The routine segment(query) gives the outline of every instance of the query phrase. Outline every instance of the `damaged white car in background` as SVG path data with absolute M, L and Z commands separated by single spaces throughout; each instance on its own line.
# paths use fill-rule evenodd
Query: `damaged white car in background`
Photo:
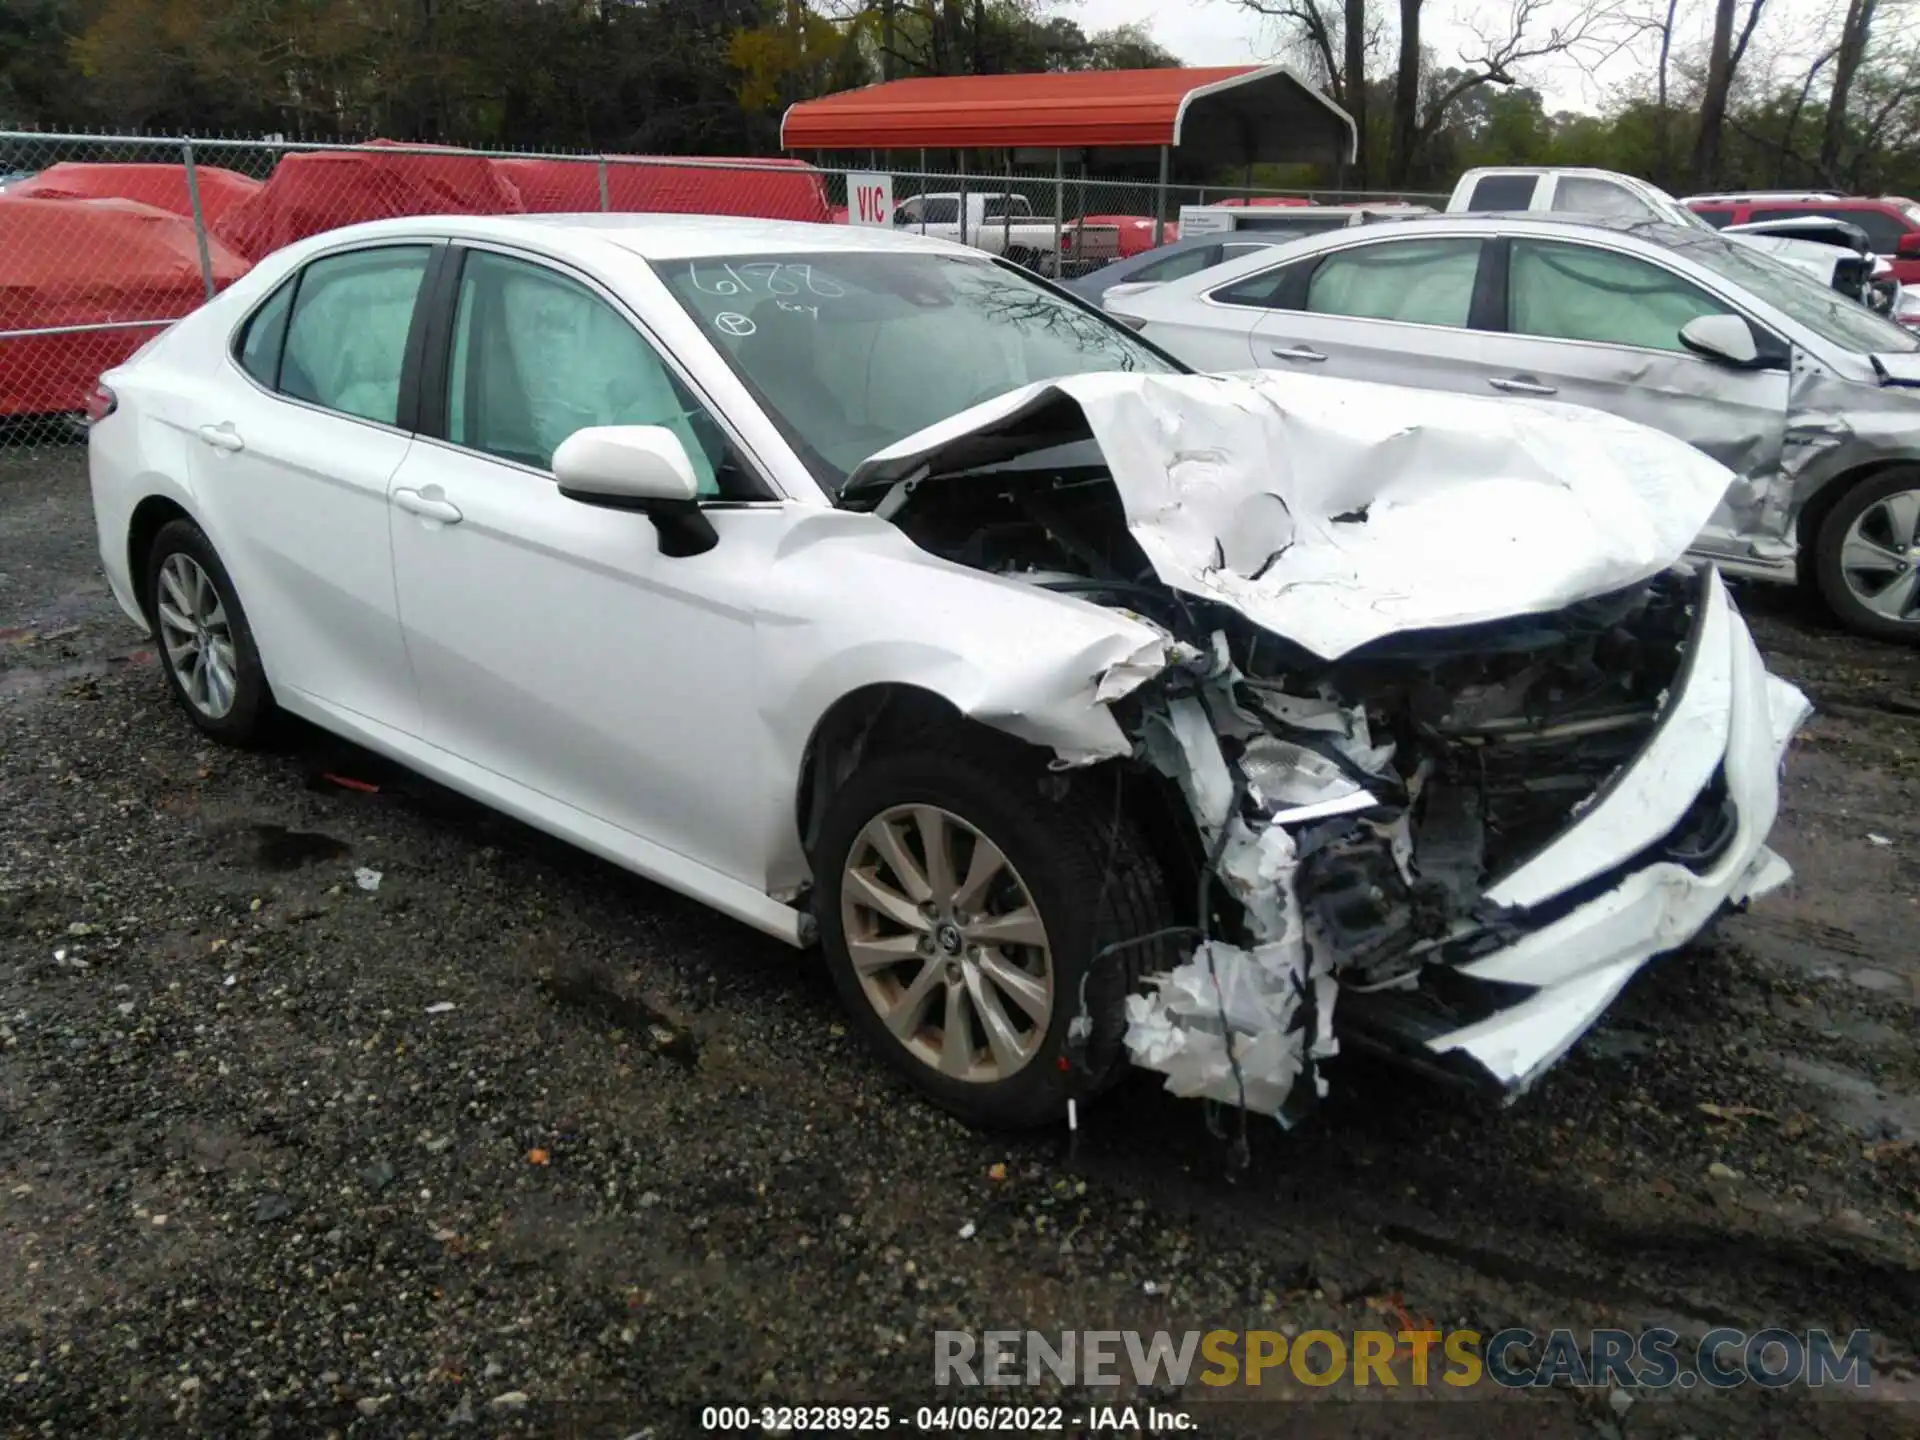
M 91 411 L 90 466 L 102 562 L 122 607 L 156 635 L 168 685 L 192 722 L 217 740 L 248 744 L 284 709 L 799 947 L 818 943 L 860 1030 L 929 1097 L 978 1123 L 1040 1124 L 1113 1082 L 1130 1057 L 1179 1092 L 1291 1118 L 1323 1093 L 1335 1051 L 1361 1048 L 1505 1095 L 1519 1094 L 1588 1029 L 1638 968 L 1788 876 L 1768 846 L 1782 757 L 1807 702 L 1766 670 L 1717 573 L 1681 558 L 1728 488 L 1729 471 L 1678 440 L 1598 412 L 1289 376 L 1198 377 L 1107 318 L 980 252 L 908 235 L 699 216 L 409 218 L 347 229 L 287 247 L 106 376 Z

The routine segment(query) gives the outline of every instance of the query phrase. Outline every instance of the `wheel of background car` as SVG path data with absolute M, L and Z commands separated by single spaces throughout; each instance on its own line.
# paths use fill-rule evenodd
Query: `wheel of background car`
M 1101 951 L 1162 929 L 1171 923 L 1158 872 L 1115 805 L 1105 777 L 1050 775 L 1043 766 L 942 734 L 935 747 L 886 755 L 855 773 L 832 800 L 816 846 L 817 913 L 826 959 L 856 1025 L 885 1058 L 934 1101 L 972 1124 L 1022 1129 L 1061 1118 L 1069 1099 L 1103 1090 L 1123 1073 L 1124 1000 L 1139 976 L 1177 963 L 1165 940 Z M 1092 1031 L 1070 1047 L 1069 1027 L 1084 1005 Z
M 230 576 L 206 535 L 191 520 L 177 519 L 164 526 L 154 540 L 144 571 L 145 602 L 158 645 L 162 670 L 175 697 L 196 727 L 226 744 L 248 745 L 260 737 L 275 708 L 248 621 Z
M 1920 524 L 1920 464 L 1890 468 L 1854 486 L 1835 505 L 1822 522 L 1816 541 L 1815 576 L 1823 597 L 1835 615 L 1852 629 L 1885 638 L 1920 639 Z

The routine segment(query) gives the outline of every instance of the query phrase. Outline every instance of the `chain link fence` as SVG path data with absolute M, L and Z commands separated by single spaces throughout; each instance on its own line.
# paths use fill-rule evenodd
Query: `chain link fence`
M 396 144 L 321 145 L 266 138 L 226 139 L 0 131 L 0 449 L 75 441 L 85 434 L 79 420 L 100 375 L 281 246 L 337 226 L 396 215 L 678 211 L 846 224 L 856 176 L 887 175 L 898 222 L 998 251 L 1048 274 L 1074 273 L 1171 239 L 1181 206 L 1194 203 L 1298 204 L 1434 198 L 1369 192 L 1279 191 L 1094 177 L 1052 164 L 986 165 L 956 157 L 952 169 L 909 168 L 815 166 L 798 160 L 506 152 Z

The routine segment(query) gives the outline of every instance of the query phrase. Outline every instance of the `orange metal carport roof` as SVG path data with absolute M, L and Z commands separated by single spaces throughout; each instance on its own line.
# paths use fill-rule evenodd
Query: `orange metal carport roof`
M 782 121 L 782 147 L 789 150 L 858 150 L 1035 148 L 1072 150 L 1177 148 L 1182 153 L 1220 162 L 1349 160 L 1356 144 L 1353 123 L 1345 112 L 1285 65 L 914 78 L 847 91 L 791 106 Z

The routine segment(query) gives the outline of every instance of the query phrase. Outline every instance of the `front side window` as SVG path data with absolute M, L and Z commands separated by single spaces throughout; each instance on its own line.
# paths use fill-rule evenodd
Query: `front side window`
M 1306 309 L 1314 313 L 1432 325 L 1462 327 L 1468 325 L 1482 242 L 1475 238 L 1416 239 L 1351 247 L 1326 257 L 1308 282 Z
M 402 368 L 416 300 L 427 266 L 430 246 L 387 246 L 324 257 L 304 267 L 293 295 L 276 388 L 285 395 L 352 416 L 391 425 L 396 423 Z
M 862 459 L 929 425 L 1029 382 L 1095 371 L 1171 372 L 1178 368 L 1123 327 L 989 260 L 904 252 L 830 251 L 654 262 L 664 282 L 825 488 L 836 492 Z
M 1729 208 L 1695 208 L 1694 213 L 1702 220 L 1715 229 L 1720 229 L 1731 223 L 1735 212 Z
M 1511 245 L 1509 268 L 1508 327 L 1512 333 L 1682 352 L 1679 332 L 1689 321 L 1704 315 L 1729 313 L 1729 308 L 1707 292 L 1663 268 L 1630 256 L 1588 246 L 1516 238 Z
M 631 322 L 589 287 L 539 265 L 474 250 L 464 258 L 456 308 L 447 397 L 447 438 L 456 444 L 541 469 L 549 469 L 554 451 L 573 432 L 590 426 L 639 425 L 666 427 L 681 438 L 704 497 L 728 494 L 742 483 L 723 436 L 706 412 Z

